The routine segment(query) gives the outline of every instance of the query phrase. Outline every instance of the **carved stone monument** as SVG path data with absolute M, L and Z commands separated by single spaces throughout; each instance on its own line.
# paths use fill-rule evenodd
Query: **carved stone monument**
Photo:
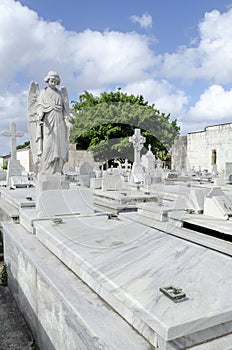
M 34 161 L 37 167 L 38 176 L 37 181 L 37 188 L 38 194 L 45 190 L 56 189 L 61 189 L 68 188 L 68 184 L 63 173 L 63 167 L 68 158 L 69 129 L 70 125 L 69 120 L 69 104 L 67 90 L 64 86 L 59 90 L 56 86 L 60 84 L 61 80 L 59 74 L 51 70 L 44 80 L 48 85 L 40 91 L 38 83 L 31 82 L 28 95 L 28 125 L 31 143 L 31 147 Z
M 144 182 L 144 172 L 141 165 L 140 151 L 141 151 L 143 147 L 146 140 L 146 138 L 141 135 L 141 130 L 139 129 L 135 129 L 134 131 L 134 135 L 129 138 L 129 141 L 133 143 L 134 151 L 134 162 L 132 167 L 131 176 L 131 181 L 134 183 L 139 183 Z
M 24 134 L 21 132 L 17 132 L 16 129 L 16 125 L 13 121 L 10 125 L 10 130 L 8 131 L 4 131 L 3 130 L 2 135 L 11 137 L 11 159 L 9 160 L 7 172 L 7 186 L 10 186 L 11 184 L 11 178 L 15 176 L 21 176 L 22 174 L 22 167 L 19 160 L 17 160 L 16 153 L 16 138 L 18 137 L 22 137 Z

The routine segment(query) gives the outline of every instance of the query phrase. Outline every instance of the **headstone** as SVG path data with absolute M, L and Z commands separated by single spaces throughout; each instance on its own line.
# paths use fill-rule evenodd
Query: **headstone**
M 79 180 L 79 172 L 78 172 L 74 170 L 69 170 L 65 172 L 66 179 L 71 182 L 78 182 Z
M 102 178 L 91 178 L 90 181 L 90 189 L 96 190 L 94 189 L 101 189 L 102 187 Z
M 144 182 L 144 172 L 141 163 L 140 152 L 142 149 L 146 140 L 146 138 L 141 135 L 141 130 L 139 129 L 135 129 L 134 131 L 134 135 L 130 137 L 129 136 L 129 141 L 133 143 L 134 151 L 134 160 L 131 173 L 131 181 L 134 183 L 140 183 Z
M 5 181 L 7 176 L 7 172 L 4 170 L 0 170 L 0 181 Z
M 80 165 L 79 178 L 81 185 L 86 187 L 90 187 L 90 179 L 95 177 L 95 174 L 93 170 L 93 166 L 88 162 L 85 162 Z
M 227 196 L 225 194 L 220 187 L 213 187 L 208 194 L 205 199 L 204 208 L 204 215 L 205 215 L 220 219 L 227 220 L 231 217 L 232 217 L 232 200 Z
M 155 201 L 157 202 L 138 203 L 137 205 L 138 211 L 138 215 L 144 216 L 157 221 L 164 222 L 168 221 L 168 213 L 170 210 L 171 209 L 161 205 L 159 205 L 159 201 Z
M 225 181 L 228 183 L 232 183 L 232 162 L 226 162 L 225 165 Z
M 224 171 L 220 173 L 219 174 L 217 177 L 215 177 L 213 181 L 214 181 L 214 185 L 217 186 L 222 186 L 226 185 L 225 171 Z M 229 177 L 228 178 L 229 180 Z
M 122 178 L 120 174 L 114 173 L 105 173 L 102 180 L 102 190 L 105 191 L 120 191 L 122 188 Z
M 142 166 L 144 167 L 147 174 L 153 175 L 156 165 L 156 160 L 155 156 L 152 152 L 151 149 L 151 145 L 149 145 L 148 148 L 148 152 L 144 155 L 142 156 L 141 161 Z
M 10 129 L 11 130 L 2 132 L 2 135 L 11 137 L 11 159 L 9 160 L 7 172 L 7 185 L 10 186 L 11 184 L 11 177 L 14 176 L 21 176 L 22 174 L 23 167 L 21 165 L 19 160 L 17 160 L 16 155 L 16 138 L 18 137 L 22 137 L 24 134 L 21 132 L 17 132 L 16 129 L 16 125 L 15 123 L 11 123 L 10 125 Z
M 166 173 L 165 179 L 168 180 L 172 180 L 170 181 L 177 180 L 178 174 L 178 173 L 174 171 L 169 171 L 171 172 L 166 172 Z
M 27 176 L 11 176 L 10 181 L 10 187 L 13 188 L 25 188 L 30 187 L 31 184 L 30 181 L 29 181 Z

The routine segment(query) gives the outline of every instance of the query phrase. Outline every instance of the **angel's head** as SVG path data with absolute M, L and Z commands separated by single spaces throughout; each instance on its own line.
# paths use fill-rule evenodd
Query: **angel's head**
M 52 86 L 54 83 L 55 85 L 59 85 L 61 81 L 60 77 L 58 73 L 54 71 L 49 71 L 49 72 L 45 78 L 44 79 L 45 82 L 49 84 L 50 83 L 52 82 Z

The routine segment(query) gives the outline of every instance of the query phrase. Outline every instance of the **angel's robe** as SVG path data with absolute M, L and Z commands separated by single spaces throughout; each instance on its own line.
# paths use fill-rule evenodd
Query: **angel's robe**
M 69 116 L 62 93 L 57 88 L 53 89 L 48 86 L 45 89 L 41 90 L 38 97 L 37 114 L 42 117 L 43 124 L 42 127 L 42 135 L 37 135 L 37 139 L 42 141 L 42 149 L 40 172 L 42 174 L 49 174 L 62 173 L 63 169 L 64 163 L 68 161 L 68 130 L 65 121 L 65 116 Z

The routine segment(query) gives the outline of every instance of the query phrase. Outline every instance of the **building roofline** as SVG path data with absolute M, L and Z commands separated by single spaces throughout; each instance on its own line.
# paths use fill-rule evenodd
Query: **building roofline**
M 229 125 L 230 123 L 232 126 L 232 122 L 225 122 L 227 123 L 215 124 L 206 126 L 203 130 L 195 131 L 186 133 L 188 134 L 201 133 L 206 131 L 206 129 L 217 126 Z

